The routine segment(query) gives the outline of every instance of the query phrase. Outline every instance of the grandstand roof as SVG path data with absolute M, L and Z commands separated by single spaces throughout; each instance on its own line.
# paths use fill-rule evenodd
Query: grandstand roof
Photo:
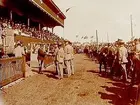
M 66 18 L 65 16 L 56 5 L 52 0 L 2 0 L 2 3 L 0 3 L 1 4 L 2 4 L 10 9 L 15 12 L 19 15 L 21 16 L 25 16 L 31 18 L 33 21 L 38 22 L 44 24 L 44 25 L 49 27 L 60 26 L 64 26 L 64 19 Z

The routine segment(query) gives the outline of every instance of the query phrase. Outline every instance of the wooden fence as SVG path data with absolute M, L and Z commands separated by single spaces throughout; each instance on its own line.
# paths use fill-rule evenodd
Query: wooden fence
M 13 57 L 11 58 L 4 58 L 0 59 L 0 85 L 1 87 L 10 83 L 20 78 L 25 77 L 25 57 L 19 57 L 17 58 Z

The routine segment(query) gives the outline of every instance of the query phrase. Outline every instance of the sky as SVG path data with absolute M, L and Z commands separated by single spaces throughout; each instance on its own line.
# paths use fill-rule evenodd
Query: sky
M 140 1 L 138 0 L 53 0 L 60 9 L 65 14 L 66 18 L 64 22 L 64 28 L 60 27 L 55 27 L 54 32 L 60 36 L 65 38 L 74 42 L 75 41 L 83 42 L 96 41 L 96 30 L 98 31 L 98 35 L 100 43 L 101 42 L 108 42 L 108 39 L 107 41 L 108 38 L 110 43 L 111 42 L 115 41 L 119 38 L 124 40 L 125 41 L 129 41 L 131 38 L 131 22 L 130 15 L 132 15 L 133 31 L 134 35 L 136 38 L 140 38 L 140 5 L 139 7 Z M 90 38 L 86 39 L 81 39 L 82 36 L 87 36 Z M 67 12 L 65 12 L 67 8 L 71 7 L 73 7 Z M 89 37 L 94 36 L 93 40 Z M 77 34 L 79 36 L 76 38 Z

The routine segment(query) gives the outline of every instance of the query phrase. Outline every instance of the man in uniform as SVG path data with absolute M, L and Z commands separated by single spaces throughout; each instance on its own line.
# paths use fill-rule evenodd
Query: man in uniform
M 119 63 L 121 67 L 123 74 L 123 79 L 125 83 L 127 80 L 127 76 L 126 65 L 128 62 L 127 58 L 128 56 L 128 52 L 124 45 L 125 44 L 121 39 L 118 43 L 120 47 L 119 48 L 119 53 L 118 51 L 119 55 Z
M 66 44 L 64 48 L 65 58 L 66 71 L 68 75 L 68 77 L 71 76 L 71 58 L 72 60 L 71 54 L 72 50 L 71 52 L 71 47 L 69 41 L 66 41 Z
M 25 52 L 22 46 L 21 47 L 21 42 L 19 40 L 17 43 L 17 46 L 14 50 L 15 57 L 22 57 L 22 55 L 25 55 Z
M 59 42 L 58 47 L 59 47 L 56 57 L 57 55 L 57 60 L 58 66 L 57 71 L 58 69 L 57 73 L 58 71 L 58 78 L 61 79 L 63 78 L 63 74 L 64 62 L 64 50 L 61 42 L 60 44 Z

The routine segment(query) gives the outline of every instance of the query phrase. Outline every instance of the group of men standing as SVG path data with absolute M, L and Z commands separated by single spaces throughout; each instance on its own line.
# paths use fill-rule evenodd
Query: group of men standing
M 54 51 L 55 61 L 56 71 L 58 75 L 58 78 L 61 79 L 63 78 L 64 73 L 66 73 L 68 77 L 69 77 L 74 74 L 74 66 L 73 62 L 74 58 L 74 51 L 72 45 L 72 43 L 68 41 L 67 40 L 64 47 L 62 43 L 60 43 L 56 44 L 55 47 L 55 53 Z
M 136 65 L 134 61 L 134 57 L 139 60 L 140 60 L 140 40 L 138 39 L 136 39 L 130 43 L 125 43 L 123 40 L 119 39 L 114 43 L 106 44 L 105 44 L 98 47 L 98 52 L 96 49 L 96 45 L 95 47 L 93 46 L 92 48 L 92 46 L 87 49 L 86 53 L 88 53 L 88 56 L 92 58 L 92 59 L 95 58 L 99 61 L 99 72 L 101 75 L 104 74 L 103 72 L 102 74 L 102 65 L 104 65 L 105 72 L 105 76 L 107 73 L 108 75 L 108 71 L 110 71 L 111 76 L 116 78 L 117 79 L 121 79 L 127 82 L 128 81 L 128 77 L 132 75 L 132 74 L 136 74 L 138 75 L 140 73 L 139 70 L 136 70 L 137 73 L 134 73 L 134 69 L 138 69 L 140 67 L 133 67 Z M 96 50 L 96 54 L 95 52 Z

